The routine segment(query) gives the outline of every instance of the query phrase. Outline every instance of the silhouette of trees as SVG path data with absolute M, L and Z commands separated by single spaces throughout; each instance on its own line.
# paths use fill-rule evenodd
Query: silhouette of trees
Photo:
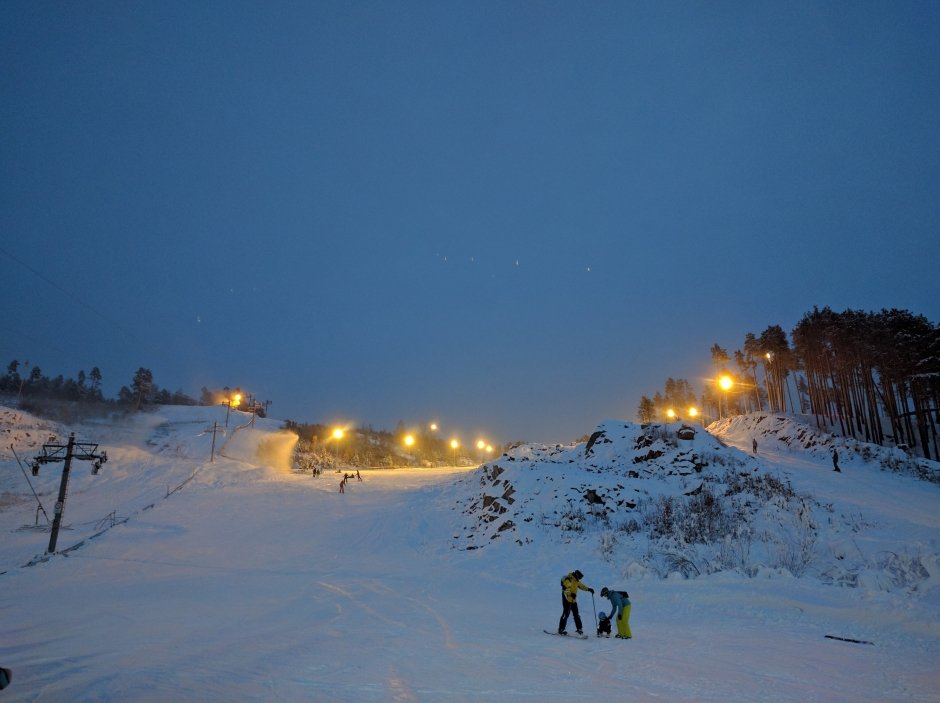
M 761 411 L 813 415 L 819 426 L 838 427 L 844 435 L 879 444 L 896 444 L 929 458 L 940 459 L 940 328 L 923 317 L 901 309 L 884 309 L 876 313 L 850 309 L 840 313 L 826 307 L 807 312 L 788 336 L 780 325 L 769 325 L 761 334 L 745 333 L 743 348 L 730 353 L 716 343 L 709 349 L 716 379 L 704 384 L 701 404 L 717 417 L 719 401 L 730 413 Z M 658 413 L 669 397 L 669 379 L 665 396 L 657 394 L 651 402 L 644 395 L 637 415 L 648 417 L 650 402 Z M 717 378 L 726 373 L 734 379 L 733 389 L 727 393 L 717 388 Z M 730 368 L 732 358 L 736 368 Z
M 839 425 L 844 434 L 884 445 L 887 434 L 898 444 L 915 448 L 927 458 L 939 457 L 937 432 L 940 410 L 940 329 L 925 318 L 903 310 L 894 309 L 871 313 L 855 310 L 836 313 L 827 307 L 806 313 L 793 331 L 794 348 L 802 361 L 810 412 L 820 421 Z

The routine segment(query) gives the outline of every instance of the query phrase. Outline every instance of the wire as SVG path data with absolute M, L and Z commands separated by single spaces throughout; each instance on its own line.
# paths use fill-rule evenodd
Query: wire
M 136 335 L 121 324 L 110 317 L 95 307 L 81 299 L 73 290 L 67 290 L 54 281 L 43 274 L 5 249 L 0 246 L 0 252 L 37 277 L 64 295 L 69 299 L 79 304 L 129 337 L 136 339 Z

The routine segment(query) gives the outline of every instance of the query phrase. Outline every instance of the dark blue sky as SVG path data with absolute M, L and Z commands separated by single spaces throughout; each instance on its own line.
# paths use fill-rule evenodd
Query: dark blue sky
M 28 359 L 52 376 L 100 366 L 111 394 L 141 366 L 152 368 L 157 384 L 197 395 L 200 387 L 240 386 L 273 401 L 271 415 L 305 421 L 345 421 L 385 428 L 435 419 L 463 437 L 569 441 L 608 417 L 633 419 L 641 394 L 653 395 L 670 375 L 699 383 L 709 373 L 711 344 L 740 349 L 745 333 L 778 323 L 788 331 L 813 305 L 870 310 L 896 306 L 940 320 L 940 4 L 933 2 L 611 2 L 6 2 L 0 5 L 0 283 L 0 362 Z

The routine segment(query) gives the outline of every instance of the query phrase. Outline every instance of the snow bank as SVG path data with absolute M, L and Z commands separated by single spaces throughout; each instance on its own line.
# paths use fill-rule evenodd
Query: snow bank
M 689 578 L 730 571 L 748 576 L 811 576 L 825 583 L 877 591 L 906 590 L 922 594 L 934 588 L 939 546 L 930 531 L 938 524 L 928 503 L 937 490 L 929 484 L 920 484 L 926 492 L 915 541 L 906 541 L 884 531 L 877 519 L 831 491 L 847 487 L 831 483 L 828 448 L 833 442 L 786 418 L 751 417 L 734 419 L 718 427 L 723 433 L 717 437 L 698 428 L 680 424 L 642 425 L 612 421 L 601 424 L 586 443 L 571 445 L 529 445 L 518 447 L 463 479 L 457 500 L 463 519 L 462 531 L 454 540 L 454 548 L 473 551 L 509 539 L 521 548 L 538 543 L 576 542 L 600 554 L 605 561 L 618 564 L 624 579 L 650 575 Z M 842 462 L 853 475 L 862 472 L 877 494 L 880 469 L 895 450 L 877 451 L 860 443 L 841 440 Z M 767 460 L 771 450 L 778 446 L 801 456 L 814 470 L 813 474 L 782 470 Z M 759 455 L 751 452 L 751 439 L 759 437 Z M 725 443 L 744 445 L 747 452 Z

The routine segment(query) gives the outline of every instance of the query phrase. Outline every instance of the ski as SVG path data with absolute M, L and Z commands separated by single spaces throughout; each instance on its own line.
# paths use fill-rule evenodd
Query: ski
M 836 640 L 853 643 L 868 645 L 873 645 L 874 643 L 870 641 L 850 638 L 843 637 L 832 635 L 825 635 L 825 638 L 829 639 Z
M 586 640 L 589 637 L 586 635 L 579 635 L 575 633 L 563 635 L 557 632 L 547 631 L 549 630 L 543 630 L 546 634 L 555 636 Z

